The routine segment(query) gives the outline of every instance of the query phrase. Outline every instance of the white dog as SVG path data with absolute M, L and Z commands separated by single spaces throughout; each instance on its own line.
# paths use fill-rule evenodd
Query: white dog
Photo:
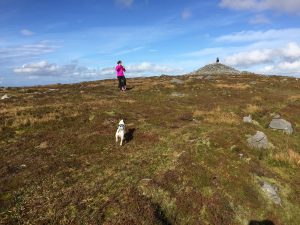
M 121 140 L 120 145 L 121 146 L 122 146 L 125 135 L 125 124 L 123 120 L 123 118 L 119 123 L 118 128 L 116 132 L 115 138 L 116 136 L 116 142 L 118 142 L 118 141 L 119 136 Z

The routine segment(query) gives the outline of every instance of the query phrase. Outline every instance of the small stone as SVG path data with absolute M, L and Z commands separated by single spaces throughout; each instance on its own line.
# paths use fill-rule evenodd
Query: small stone
M 267 182 L 265 181 L 264 181 L 261 187 L 263 191 L 275 204 L 280 205 L 281 203 L 281 199 L 279 195 L 278 194 L 278 188 L 273 186 Z
M 248 145 L 249 147 L 259 149 L 268 149 L 272 146 L 271 145 L 268 140 L 267 136 L 262 132 L 261 131 L 257 131 L 255 135 L 252 136 L 247 139 Z
M 250 114 L 249 116 L 243 117 L 243 122 L 246 123 L 252 123 L 252 117 Z
M 44 149 L 48 148 L 48 142 L 43 142 L 38 146 L 35 148 L 39 149 Z
M 28 166 L 26 164 L 22 164 L 21 166 L 20 164 L 20 168 L 26 168 Z
M 291 123 L 283 119 L 278 118 L 274 118 L 269 125 L 270 128 L 277 130 L 281 130 L 286 133 L 288 134 L 292 134 L 293 133 L 293 129 Z
M 184 97 L 185 95 L 186 94 L 175 92 L 174 92 L 170 95 L 173 97 Z
M 8 99 L 10 97 L 6 94 L 2 96 L 1 99 L 2 100 Z
M 151 181 L 151 179 L 147 178 L 145 178 L 140 181 L 143 182 L 147 183 Z

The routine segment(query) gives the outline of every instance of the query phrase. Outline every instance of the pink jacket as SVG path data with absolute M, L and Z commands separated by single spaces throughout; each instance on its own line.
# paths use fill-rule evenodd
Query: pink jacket
M 120 77 L 124 76 L 124 72 L 127 70 L 121 65 L 118 65 L 116 66 L 117 76 Z

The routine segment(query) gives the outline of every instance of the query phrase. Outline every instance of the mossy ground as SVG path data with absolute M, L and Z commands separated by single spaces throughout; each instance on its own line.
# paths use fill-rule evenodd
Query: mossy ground
M 269 220 L 276 224 L 300 225 L 300 136 L 298 131 L 300 124 L 300 82 L 294 78 L 255 76 L 257 75 L 242 75 L 238 76 L 217 76 L 212 80 L 200 79 L 196 76 L 182 76 L 183 84 L 173 84 L 170 77 L 164 76 L 160 77 L 128 79 L 130 90 L 123 94 L 116 89 L 117 81 L 113 80 L 91 82 L 69 85 L 57 85 L 23 88 L 11 88 L 0 91 L 0 97 L 6 93 L 12 98 L 0 102 L 0 220 L 2 224 L 216 224 L 247 224 L 252 220 Z M 252 150 L 246 144 L 247 135 L 253 135 L 257 130 L 262 131 L 267 135 L 274 148 L 269 150 Z M 268 124 L 276 112 L 292 123 L 295 131 L 291 136 L 269 129 Z M 277 207 L 260 189 L 260 179 L 266 180 L 278 187 L 282 205 Z M 124 119 L 131 134 L 131 140 L 122 147 L 115 143 L 114 136 L 119 119 Z M 242 123 L 242 118 L 250 113 L 259 125 Z

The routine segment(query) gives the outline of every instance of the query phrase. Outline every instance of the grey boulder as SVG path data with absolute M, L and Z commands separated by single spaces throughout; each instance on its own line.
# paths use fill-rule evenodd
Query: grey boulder
M 291 123 L 283 119 L 279 118 L 273 118 L 270 124 L 269 125 L 270 128 L 277 130 L 281 130 L 286 133 L 288 134 L 292 134 L 293 133 L 293 129 Z
M 261 131 L 257 131 L 255 135 L 251 136 L 247 139 L 248 145 L 249 147 L 259 149 L 268 149 L 272 146 L 271 145 L 268 140 L 267 136 L 262 132 Z

